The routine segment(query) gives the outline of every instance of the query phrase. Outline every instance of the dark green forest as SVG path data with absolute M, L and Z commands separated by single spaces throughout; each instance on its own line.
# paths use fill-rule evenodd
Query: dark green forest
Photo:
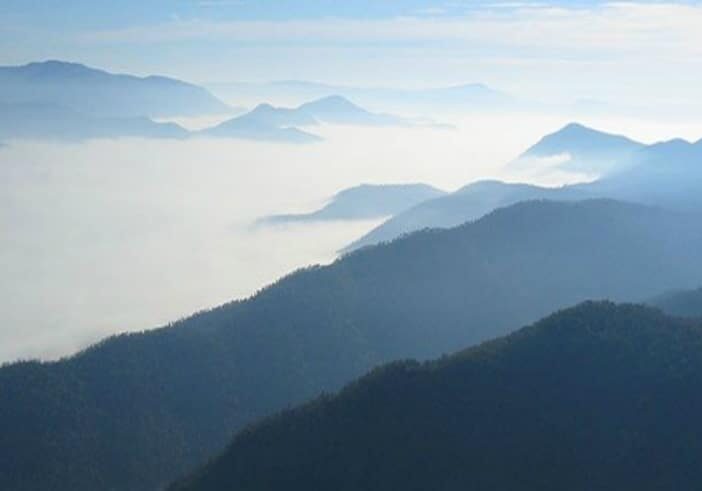
M 674 288 L 698 286 L 702 273 L 702 234 L 698 217 L 610 201 L 563 203 L 542 201 L 517 204 L 452 230 L 426 230 L 388 244 L 351 253 L 329 266 L 308 268 L 285 278 L 248 299 L 203 312 L 158 330 L 112 337 L 75 356 L 54 363 L 22 362 L 0 367 L 0 448 L 6 449 L 0 462 L 0 490 L 25 491 L 53 489 L 138 491 L 155 489 L 190 471 L 226 446 L 235 432 L 256 419 L 339 387 L 379 364 L 403 358 L 430 359 L 506 333 L 557 310 L 587 299 L 608 298 L 617 301 L 637 301 Z M 278 460 L 265 458 L 260 465 L 265 466 Z
M 432 362 L 396 362 L 377 369 L 332 397 L 326 396 L 244 429 L 223 454 L 191 477 L 170 487 L 170 491 L 208 491 L 234 489 L 239 491 L 316 490 L 356 491 L 417 490 L 589 491 L 698 489 L 702 474 L 699 457 L 702 453 L 702 419 L 702 327 L 700 323 L 667 317 L 657 310 L 640 306 L 589 302 L 553 315 L 513 334 Z

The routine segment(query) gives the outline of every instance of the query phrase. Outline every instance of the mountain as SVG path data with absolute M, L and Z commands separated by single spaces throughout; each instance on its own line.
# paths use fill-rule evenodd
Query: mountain
M 185 138 L 189 135 L 188 131 L 174 123 L 157 123 L 145 117 L 111 118 L 89 116 L 79 112 L 56 105 L 37 103 L 9 104 L 0 103 L 0 137 L 5 139 L 24 138 L 40 138 L 76 140 L 95 138 L 133 137 L 154 138 Z
M 274 107 L 269 104 L 261 104 L 249 112 L 226 121 L 214 127 L 203 130 L 199 133 L 206 136 L 289 142 L 294 143 L 309 143 L 322 140 L 317 136 L 294 127 L 314 125 L 318 123 L 314 118 L 295 109 Z
M 254 139 L 267 140 L 279 140 L 303 143 L 318 141 L 322 138 L 295 128 L 299 126 L 311 126 L 323 123 L 343 124 L 367 126 L 382 126 L 407 125 L 406 120 L 390 115 L 370 113 L 340 96 L 331 96 L 303 104 L 295 108 L 275 107 L 269 104 L 259 104 L 252 111 L 224 122 L 216 126 L 201 131 L 201 135 L 210 136 Z
M 549 188 L 517 183 L 508 183 L 497 181 L 479 181 L 468 185 L 455 192 L 422 202 L 390 218 L 345 248 L 346 252 L 367 246 L 389 241 L 415 231 L 427 228 L 449 228 L 477 219 L 498 208 L 533 199 L 548 199 L 565 201 L 583 199 L 589 197 L 587 192 L 567 187 Z
M 357 87 L 334 85 L 306 81 L 288 80 L 256 84 L 239 82 L 209 85 L 210 89 L 228 99 L 239 101 L 243 100 L 248 101 L 274 100 L 282 104 L 299 104 L 304 101 L 338 95 L 355 101 L 364 106 L 376 108 L 384 108 L 400 112 L 463 112 L 514 109 L 524 106 L 509 95 L 479 83 L 470 83 L 446 87 L 436 87 L 417 89 L 409 89 L 386 87 Z
M 118 118 L 191 116 L 226 113 L 231 109 L 204 88 L 174 79 L 158 76 L 139 77 L 110 73 L 80 64 L 52 60 L 19 66 L 0 66 L 0 102 L 7 104 L 43 104 L 54 105 L 95 117 L 108 118 Z
M 588 186 L 593 192 L 621 199 L 685 210 L 694 211 L 702 209 L 702 140 L 692 143 L 678 139 L 647 146 L 641 149 L 632 156 L 632 161 L 636 164 L 622 171 L 604 178 Z
M 566 200 L 590 198 L 606 198 L 664 207 L 687 212 L 702 212 L 702 140 L 692 144 L 680 139 L 646 146 L 634 145 L 621 166 L 596 181 L 557 188 L 545 188 L 523 184 L 512 184 L 490 181 L 471 184 L 452 194 L 422 203 L 391 218 L 343 249 L 349 251 L 368 245 L 388 241 L 423 228 L 449 227 L 478 218 L 498 207 L 529 199 L 547 199 Z M 545 155 L 563 150 L 548 136 L 532 148 L 537 148 Z M 630 146 L 626 141 L 610 135 L 624 147 Z M 580 156 L 588 153 L 594 159 L 597 152 L 581 150 Z M 586 133 L 597 135 L 603 134 L 586 129 Z M 570 125 L 578 132 L 579 125 Z
M 297 108 L 297 112 L 307 115 L 312 118 L 325 123 L 370 126 L 404 126 L 409 125 L 407 121 L 396 116 L 372 113 L 354 104 L 347 99 L 338 95 L 334 95 L 303 104 Z
M 243 139 L 303 144 L 321 141 L 321 137 L 294 127 L 279 127 L 253 120 L 236 118 L 224 122 L 214 127 L 201 130 L 198 134 L 202 136 L 210 137 Z
M 567 157 L 566 161 L 559 164 L 561 168 L 575 172 L 601 174 L 605 174 L 630 165 L 629 159 L 635 151 L 641 149 L 644 145 L 623 136 L 610 134 L 595 130 L 576 123 L 571 123 L 554 133 L 547 135 L 534 145 L 528 149 L 514 162 L 510 164 L 513 168 L 529 166 L 535 161 L 562 156 Z
M 172 491 L 257 490 L 427 490 L 574 490 L 629 490 L 696 489 L 702 477 L 698 456 L 702 454 L 702 420 L 702 325 L 667 318 L 657 311 L 639 306 L 587 303 L 556 314 L 511 335 L 430 363 L 399 362 L 379 368 L 332 397 L 327 396 L 259 423 L 238 434 L 223 454 L 191 477 L 168 488 Z
M 251 111 L 232 120 L 235 121 L 243 127 L 245 125 L 254 125 L 278 127 L 301 126 L 308 126 L 317 125 L 318 123 L 314 116 L 296 108 L 289 108 L 275 107 L 269 104 L 264 103 L 257 106 Z
M 396 214 L 426 200 L 447 194 L 446 193 L 429 185 L 421 184 L 371 185 L 367 183 L 340 191 L 322 208 L 311 213 L 278 215 L 266 217 L 259 221 L 260 224 L 275 224 L 297 222 L 335 220 L 353 220 L 379 218 Z
M 648 304 L 659 308 L 668 314 L 677 316 L 702 318 L 702 288 L 691 290 L 677 290 L 658 296 L 647 302 Z
M 48 363 L 26 361 L 0 367 L 0 487 L 3 491 L 56 489 L 152 491 L 183 475 L 225 447 L 235 431 L 265 415 L 339 387 L 381 363 L 409 357 L 427 359 L 498 336 L 559 309 L 593 297 L 624 301 L 651 297 L 662 291 L 697 286 L 702 276 L 702 234 L 699 217 L 609 201 L 563 203 L 543 201 L 522 203 L 496 211 L 477 221 L 454 229 L 421 232 L 390 244 L 357 251 L 327 266 L 309 268 L 290 275 L 246 300 L 233 302 L 159 329 L 110 338 L 70 358 Z

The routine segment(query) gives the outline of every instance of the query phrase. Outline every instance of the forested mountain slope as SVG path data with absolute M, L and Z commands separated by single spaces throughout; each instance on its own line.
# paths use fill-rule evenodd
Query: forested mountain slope
M 410 357 L 425 359 L 498 336 L 558 309 L 586 299 L 640 300 L 670 289 L 697 286 L 702 275 L 702 234 L 698 217 L 609 201 L 587 201 L 577 203 L 527 202 L 497 211 L 476 222 L 449 230 L 421 232 L 399 241 L 350 254 L 329 266 L 309 268 L 282 279 L 246 301 L 235 302 L 193 316 L 162 329 L 111 338 L 71 358 L 53 363 L 24 362 L 0 367 L 0 490 L 154 490 L 194 467 L 225 446 L 234 431 L 264 415 L 341 386 L 379 363 Z
M 517 183 L 508 183 L 495 180 L 486 180 L 472 183 L 452 193 L 426 200 L 393 216 L 345 248 L 346 252 L 363 247 L 389 241 L 406 234 L 426 228 L 448 228 L 457 226 L 469 221 L 474 221 L 498 208 L 512 205 L 521 201 L 544 199 L 567 201 L 581 200 L 590 196 L 586 191 L 566 186 L 553 188 Z
M 209 491 L 229 489 L 240 491 L 306 490 L 371 491 L 402 490 L 555 491 L 696 489 L 702 479 L 698 458 L 702 451 L 702 419 L 702 326 L 672 319 L 645 307 L 604 303 L 586 303 L 555 315 L 511 335 L 431 363 L 401 362 L 382 367 L 343 390 L 337 397 L 327 397 L 259 423 L 240 433 L 222 455 L 190 478 L 169 488 L 173 491 Z

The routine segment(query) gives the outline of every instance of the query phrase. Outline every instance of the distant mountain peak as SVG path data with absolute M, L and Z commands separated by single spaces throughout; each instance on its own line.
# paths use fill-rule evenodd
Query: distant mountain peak
M 592 132 L 603 133 L 602 132 L 586 126 L 580 123 L 576 122 L 570 122 L 561 129 L 560 131 L 588 131 Z
M 257 105 L 256 105 L 252 111 L 250 112 L 254 113 L 269 112 L 274 111 L 278 108 L 276 108 L 272 105 L 269 103 L 261 103 Z
M 88 69 L 88 67 L 82 63 L 65 61 L 61 60 L 53 59 L 47 59 L 49 60 L 34 62 L 30 62 L 24 65 L 26 67 L 36 67 L 40 66 L 49 67 L 70 67 L 77 68 Z
M 365 110 L 353 103 L 348 99 L 339 95 L 330 95 L 304 104 L 299 109 L 304 110 L 346 112 L 350 111 L 357 112 L 366 112 Z
M 654 149 L 662 147 L 676 148 L 680 149 L 685 148 L 692 147 L 694 144 L 682 138 L 674 138 L 674 139 L 662 141 L 654 144 L 648 148 Z
M 544 139 L 546 138 L 566 135 L 569 136 L 581 136 L 585 135 L 592 136 L 620 137 L 625 138 L 624 136 L 611 134 L 585 125 L 578 122 L 570 122 L 558 130 L 545 136 Z
M 82 75 L 98 73 L 108 75 L 105 71 L 92 68 L 80 63 L 52 59 L 44 61 L 28 63 L 17 68 L 29 74 L 37 76 L 55 76 L 78 75 Z
M 55 104 L 77 111 L 101 117 L 156 117 L 187 116 L 228 113 L 232 109 L 203 88 L 180 80 L 158 75 L 151 75 L 145 77 L 122 73 L 114 73 L 73 62 L 50 59 L 17 66 L 0 66 L 0 101 L 7 103 L 23 103 L 35 102 Z
M 633 152 L 645 146 L 623 135 L 613 134 L 594 129 L 577 122 L 572 122 L 558 130 L 543 137 L 535 144 L 526 150 L 512 165 L 529 165 L 531 159 L 538 159 L 565 155 L 569 157 L 567 162 L 558 164 L 562 168 L 578 172 L 593 173 L 601 175 L 626 166 Z

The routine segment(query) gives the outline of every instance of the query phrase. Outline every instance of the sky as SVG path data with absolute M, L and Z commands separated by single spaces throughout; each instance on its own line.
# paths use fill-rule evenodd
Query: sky
M 701 2 L 504 1 L 352 0 L 348 1 L 316 0 L 195 0 L 109 1 L 5 0 L 0 5 L 0 64 L 17 64 L 46 59 L 77 61 L 111 70 L 145 75 L 159 73 L 199 83 L 293 79 L 366 86 L 423 87 L 479 82 L 519 95 L 536 99 L 589 99 L 630 104 L 698 105 L 702 80 L 702 6 Z

